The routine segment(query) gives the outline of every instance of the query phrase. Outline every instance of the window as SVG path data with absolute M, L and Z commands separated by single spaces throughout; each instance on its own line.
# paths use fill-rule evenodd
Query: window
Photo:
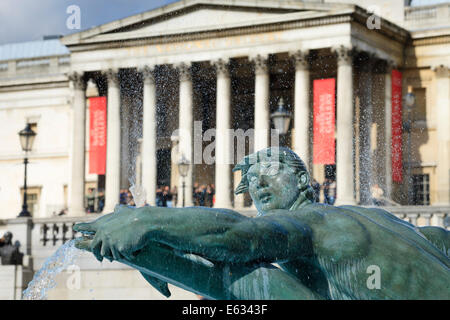
M 36 217 L 38 214 L 39 209 L 39 205 L 41 189 L 40 187 L 28 187 L 27 190 L 27 208 L 31 215 L 31 216 Z M 23 203 L 24 191 L 22 187 L 21 190 L 21 196 L 22 200 L 21 203 Z
M 413 204 L 416 205 L 429 205 L 430 203 L 430 191 L 429 178 L 429 174 L 416 174 L 414 175 L 413 176 Z

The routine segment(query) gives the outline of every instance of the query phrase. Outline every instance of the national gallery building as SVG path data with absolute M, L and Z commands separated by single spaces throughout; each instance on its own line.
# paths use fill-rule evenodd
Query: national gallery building
M 29 158 L 27 177 L 29 210 L 35 218 L 50 218 L 68 208 L 68 217 L 85 216 L 87 190 L 102 192 L 105 200 L 103 212 L 112 212 L 119 199 L 120 191 L 136 184 L 144 186 L 148 205 L 155 205 L 156 186 L 167 185 L 178 190 L 177 204 L 193 205 L 193 184 L 215 184 L 215 207 L 243 209 L 253 206 L 247 195 L 234 196 L 233 190 L 240 181 L 240 173 L 231 170 L 239 159 L 239 149 L 247 154 L 278 143 L 294 150 L 304 160 L 313 178 L 322 184 L 327 178 L 336 182 L 336 204 L 371 204 L 373 185 L 381 189 L 383 198 L 389 206 L 404 205 L 450 207 L 450 3 L 412 7 L 410 1 L 276 1 L 186 0 L 59 38 L 50 37 L 40 41 L 0 45 L 0 189 L 1 219 L 15 218 L 21 209 L 24 184 L 23 153 L 18 134 L 28 123 L 36 136 Z M 279 136 L 273 133 L 274 123 L 271 117 L 281 107 L 290 113 L 288 132 Z M 180 159 L 188 161 L 186 176 L 179 175 Z M 213 150 L 214 162 L 206 156 Z

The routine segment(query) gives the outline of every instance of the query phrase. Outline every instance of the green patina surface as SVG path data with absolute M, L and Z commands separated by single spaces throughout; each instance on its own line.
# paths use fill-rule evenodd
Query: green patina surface
M 259 213 L 258 217 L 250 218 L 228 209 L 214 209 L 198 207 L 180 208 L 144 207 L 136 208 L 117 206 L 114 212 L 101 217 L 93 222 L 77 224 L 73 229 L 85 235 L 76 246 L 92 252 L 99 261 L 105 258 L 122 262 L 139 270 L 147 281 L 165 295 L 170 296 L 167 282 L 212 299 L 450 299 L 450 232 L 438 227 L 416 227 L 381 209 L 371 209 L 354 206 L 332 206 L 314 203 L 309 174 L 300 158 L 288 148 L 269 148 L 247 156 L 234 169 L 242 171 L 242 180 L 235 193 L 249 192 Z

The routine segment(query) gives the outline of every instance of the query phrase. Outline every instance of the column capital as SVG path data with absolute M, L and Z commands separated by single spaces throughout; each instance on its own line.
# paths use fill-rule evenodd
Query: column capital
M 147 65 L 145 66 L 138 71 L 142 74 L 144 83 L 153 84 L 155 84 L 155 77 L 154 70 L 155 70 L 154 66 L 147 66 Z
M 87 83 L 83 73 L 73 72 L 67 75 L 69 79 L 73 84 L 75 90 L 86 90 Z
M 298 50 L 296 51 L 289 54 L 289 55 L 292 60 L 295 64 L 295 69 L 298 70 L 305 70 L 309 68 L 309 50 Z
M 219 59 L 215 61 L 212 61 L 211 63 L 215 68 L 218 77 L 228 77 L 230 76 L 230 72 L 229 70 L 230 64 L 228 59 Z
M 258 54 L 256 57 L 252 58 L 251 57 L 251 62 L 252 62 L 255 68 L 255 73 L 258 74 L 266 74 L 268 71 L 268 61 L 267 57 L 264 57 Z
M 333 48 L 332 47 L 332 52 L 334 52 L 337 56 L 338 65 L 351 65 L 354 54 L 354 50 L 351 48 L 341 45 L 341 46 Z
M 450 68 L 448 66 L 442 65 L 440 65 L 433 68 L 433 69 L 435 72 L 437 77 L 441 78 L 445 78 L 450 76 Z
M 108 85 L 113 86 L 118 86 L 119 84 L 119 77 L 118 70 L 116 69 L 109 69 L 103 72 L 107 78 L 108 81 Z
M 180 81 L 191 81 L 192 79 L 192 68 L 190 64 L 184 62 L 177 65 L 176 68 L 178 71 L 180 79 Z

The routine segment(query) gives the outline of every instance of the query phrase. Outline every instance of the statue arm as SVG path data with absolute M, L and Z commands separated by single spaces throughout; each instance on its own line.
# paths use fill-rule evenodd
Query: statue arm
M 181 251 L 193 253 L 214 261 L 220 261 L 232 263 L 263 262 L 282 262 L 293 257 L 297 258 L 311 252 L 311 231 L 307 226 L 284 210 L 271 214 L 254 218 L 249 218 L 231 210 L 221 209 L 209 209 L 195 207 L 180 209 L 158 209 L 161 214 L 156 219 L 153 212 L 146 213 L 143 208 L 140 222 L 148 231 L 146 237 L 147 241 L 157 241 Z

